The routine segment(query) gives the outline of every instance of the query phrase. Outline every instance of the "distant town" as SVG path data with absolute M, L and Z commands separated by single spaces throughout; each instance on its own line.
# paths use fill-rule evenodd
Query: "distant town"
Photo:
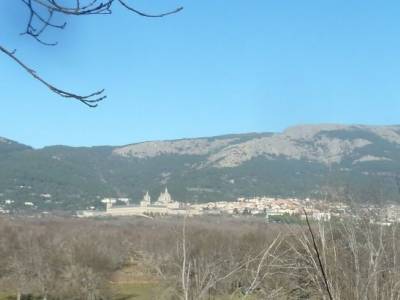
M 300 220 L 304 220 L 306 215 L 310 219 L 316 221 L 328 221 L 332 219 L 342 220 L 343 219 L 368 217 L 370 221 L 381 225 L 389 225 L 393 223 L 400 223 L 400 205 L 388 205 L 381 207 L 374 205 L 365 205 L 355 208 L 345 203 L 341 202 L 328 201 L 319 199 L 278 198 L 263 196 L 247 198 L 243 197 L 238 198 L 233 201 L 220 201 L 197 204 L 179 202 L 174 200 L 166 187 L 156 201 L 152 202 L 150 195 L 146 192 L 139 204 L 132 204 L 132 200 L 128 198 L 105 198 L 100 201 L 105 205 L 105 210 L 98 210 L 92 207 L 90 209 L 76 212 L 78 217 L 87 218 L 87 217 L 126 216 L 158 217 L 167 216 L 203 216 L 207 215 L 220 216 L 238 216 L 242 215 L 258 217 L 262 217 L 271 222 L 282 222 Z

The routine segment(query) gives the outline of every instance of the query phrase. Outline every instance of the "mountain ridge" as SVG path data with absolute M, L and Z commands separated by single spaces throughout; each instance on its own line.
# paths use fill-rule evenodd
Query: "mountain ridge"
M 32 201 L 41 209 L 76 209 L 99 205 L 101 197 L 128 197 L 138 200 L 147 189 L 154 197 L 167 185 L 176 199 L 183 201 L 205 201 L 232 200 L 242 196 L 250 196 L 255 194 L 286 197 L 321 197 L 351 199 L 360 202 L 399 202 L 400 146 L 400 125 L 381 126 L 326 124 L 292 126 L 281 132 L 231 134 L 219 136 L 159 141 L 149 141 L 119 146 L 72 147 L 60 145 L 37 149 L 0 137 L 0 204 L 7 199 L 15 200 L 16 205 L 23 206 L 24 201 Z M 42 194 L 51 194 L 51 198 L 43 199 Z

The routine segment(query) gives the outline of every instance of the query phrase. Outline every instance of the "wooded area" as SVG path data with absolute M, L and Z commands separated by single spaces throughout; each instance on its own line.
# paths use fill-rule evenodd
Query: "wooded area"
M 153 220 L 141 219 L 77 220 L 50 217 L 42 219 L 0 218 L 0 272 L 1 290 L 11 299 L 62 299 L 138 299 L 134 298 L 117 298 L 115 288 L 121 281 L 130 284 L 151 282 L 154 286 L 152 299 L 329 299 L 309 230 L 303 225 L 267 224 L 258 220 L 229 218 L 176 219 L 166 218 Z M 361 220 L 348 223 L 311 223 L 332 299 L 397 299 L 400 295 L 399 249 L 400 243 L 399 226 L 377 226 Z

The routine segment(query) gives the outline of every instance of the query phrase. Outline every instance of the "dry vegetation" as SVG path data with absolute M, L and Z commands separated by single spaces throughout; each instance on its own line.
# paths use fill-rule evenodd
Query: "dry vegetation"
M 381 227 L 363 221 L 340 223 L 311 224 L 313 229 L 327 283 L 323 278 L 317 255 L 307 226 L 299 225 L 268 224 L 252 219 L 221 219 L 217 218 L 187 219 L 134 219 L 90 220 L 51 218 L 40 219 L 2 218 L 0 222 L 0 275 L 1 291 L 11 299 L 135 299 L 329 299 L 329 291 L 333 299 L 400 299 L 399 231 L 397 226 Z M 148 287 L 140 298 L 139 287 Z

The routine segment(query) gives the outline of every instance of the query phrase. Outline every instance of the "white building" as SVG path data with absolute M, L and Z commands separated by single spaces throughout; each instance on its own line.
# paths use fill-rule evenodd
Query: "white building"
M 151 197 L 147 191 L 139 205 L 123 205 L 115 206 L 113 201 L 105 201 L 106 205 L 106 212 L 103 214 L 106 216 L 129 216 L 160 215 L 197 215 L 201 213 L 201 211 L 194 209 L 179 202 L 173 200 L 166 187 L 165 191 L 160 194 L 157 201 L 153 205 L 151 202 Z
M 329 221 L 331 219 L 331 215 L 330 212 L 323 212 L 317 211 L 313 211 L 312 216 L 311 214 L 312 219 L 319 221 Z
M 167 205 L 172 203 L 173 201 L 171 196 L 168 191 L 167 187 L 166 187 L 164 192 L 161 192 L 160 197 L 159 195 L 157 202 L 156 200 L 155 205 L 163 205 L 167 206 Z
M 143 207 L 147 207 L 151 205 L 151 198 L 148 192 L 148 190 L 144 196 L 143 200 L 140 202 L 140 206 Z

